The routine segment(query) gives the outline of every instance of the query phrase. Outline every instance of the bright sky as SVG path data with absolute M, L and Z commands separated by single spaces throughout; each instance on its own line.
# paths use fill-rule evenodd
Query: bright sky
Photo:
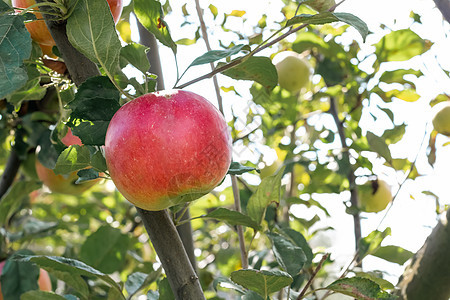
M 442 203 L 450 204 L 449 194 L 446 190 L 450 176 L 450 147 L 441 146 L 450 139 L 440 136 L 437 141 L 437 161 L 434 169 L 428 165 L 425 154 L 428 138 L 425 139 L 425 143 L 421 148 L 421 142 L 426 130 L 430 132 L 430 113 L 429 102 L 438 94 L 444 92 L 450 94 L 450 79 L 439 69 L 439 65 L 450 71 L 450 61 L 448 57 L 450 25 L 444 22 L 440 13 L 435 7 L 433 0 L 347 0 L 336 11 L 351 12 L 364 20 L 375 34 L 370 36 L 362 47 L 363 51 L 367 53 L 373 50 L 372 44 L 376 43 L 387 30 L 410 28 L 421 36 L 435 43 L 431 50 L 421 57 L 399 65 L 405 68 L 419 68 L 426 75 L 417 82 L 417 89 L 422 98 L 412 104 L 406 104 L 399 100 L 389 104 L 375 103 L 383 107 L 388 107 L 397 112 L 395 116 L 397 125 L 404 122 L 408 124 L 405 140 L 390 148 L 394 157 L 407 157 L 412 161 L 420 149 L 419 160 L 417 164 L 420 172 L 426 175 L 404 186 L 390 212 L 380 228 L 391 227 L 393 235 L 385 240 L 385 245 L 390 244 L 401 246 L 413 252 L 418 250 L 436 223 L 435 206 L 434 198 L 421 194 L 422 189 L 429 189 L 441 197 Z M 352 218 L 345 213 L 342 202 L 325 195 L 318 198 L 333 215 L 328 224 L 334 226 L 336 230 L 327 232 L 315 241 L 319 244 L 328 240 L 334 258 L 341 264 L 346 264 L 353 253 L 353 229 Z M 235 0 L 217 1 L 200 1 L 202 7 L 206 9 L 210 3 L 218 7 L 220 11 L 245 10 L 247 19 L 254 25 L 263 13 L 268 13 L 267 24 L 283 20 L 282 14 L 278 13 L 283 5 L 281 1 L 258 0 L 250 1 Z M 181 14 L 181 7 L 186 1 L 170 1 L 174 13 L 165 19 L 171 28 L 174 40 L 185 38 L 193 38 L 198 20 L 195 14 L 194 1 L 189 1 L 187 8 L 192 15 L 189 20 L 197 23 L 193 26 L 179 27 L 184 20 Z M 229 93 L 222 93 L 224 97 L 226 117 L 231 118 L 230 106 L 242 103 L 251 98 L 248 91 L 251 83 L 234 81 L 219 75 L 219 84 L 225 86 L 234 85 L 245 100 Z M 207 51 L 201 40 L 198 46 L 178 47 L 180 72 L 198 56 Z M 166 88 L 171 87 L 175 80 L 175 67 L 173 57 L 168 49 L 160 48 Z M 387 278 L 395 284 L 398 277 L 402 272 L 402 268 L 375 258 L 369 258 L 364 267 L 387 270 L 390 274 Z M 201 94 L 215 103 L 215 99 L 212 81 L 206 80 L 187 88 Z M 363 235 L 366 235 L 377 227 L 384 213 L 366 215 L 363 221 Z M 396 174 L 386 168 L 375 168 L 379 175 L 393 183 L 393 192 L 399 188 L 394 182 L 403 180 L 402 174 Z M 228 44 L 234 36 L 227 34 L 217 35 L 221 28 L 212 35 L 214 28 L 209 28 L 210 39 L 213 49 L 220 49 L 218 39 Z M 184 82 L 209 71 L 209 65 L 190 70 L 186 75 Z M 294 212 L 304 218 L 311 217 L 319 211 L 298 207 Z M 412 10 L 422 16 L 423 25 L 413 24 L 409 15 Z M 251 34 L 251 28 L 243 25 L 237 20 L 235 26 L 246 34 Z M 352 30 L 346 37 L 361 41 L 359 34 Z M 215 24 L 210 13 L 205 13 L 206 24 Z M 373 128 L 375 123 L 369 119 L 362 126 Z M 388 27 L 383 31 L 380 27 L 381 22 Z M 340 198 L 345 201 L 348 194 L 343 194 Z M 411 193 L 415 200 L 410 197 Z

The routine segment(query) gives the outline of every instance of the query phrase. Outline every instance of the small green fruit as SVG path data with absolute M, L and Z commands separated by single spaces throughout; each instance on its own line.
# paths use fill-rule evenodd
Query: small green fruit
M 311 70 L 309 63 L 305 60 L 299 57 L 298 53 L 285 51 L 286 52 L 279 53 L 274 59 L 275 62 L 277 57 L 283 56 L 285 58 L 282 59 L 275 65 L 278 73 L 278 80 L 280 87 L 284 88 L 292 93 L 296 93 L 306 86 L 310 82 Z
M 360 210 L 366 212 L 378 212 L 383 210 L 387 207 L 388 203 L 392 201 L 392 195 L 390 187 L 385 181 L 381 180 L 373 180 L 363 185 L 358 187 L 359 202 Z
M 328 10 L 336 4 L 335 1 L 336 0 L 310 0 L 305 2 L 305 4 L 306 4 L 312 8 L 319 12 L 327 11 Z
M 435 130 L 439 133 L 448 136 L 450 136 L 450 101 L 446 101 L 436 104 L 433 108 L 434 115 L 432 121 Z

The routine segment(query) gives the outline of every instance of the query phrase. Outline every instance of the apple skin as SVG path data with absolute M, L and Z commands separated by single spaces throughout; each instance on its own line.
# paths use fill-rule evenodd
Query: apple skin
M 32 40 L 38 43 L 42 50 L 43 54 L 47 55 L 51 57 L 56 57 L 52 52 L 52 47 L 56 45 L 44 21 L 41 13 L 37 12 L 35 13 L 37 20 L 30 22 L 25 25 L 31 36 Z M 123 7 L 123 0 L 107 0 L 115 23 L 116 25 L 120 17 Z M 27 8 L 32 5 L 36 3 L 35 0 L 12 0 L 13 7 L 20 8 Z
M 393 199 L 390 186 L 383 180 L 376 180 L 370 181 L 364 185 L 359 187 L 358 193 L 359 197 L 359 202 L 360 210 L 366 212 L 379 212 L 383 210 L 387 207 L 388 203 Z
M 82 184 L 75 184 L 75 182 L 78 178 L 77 171 L 67 174 L 63 175 L 59 174 L 55 174 L 53 170 L 47 168 L 40 163 L 37 158 L 35 161 L 36 172 L 39 178 L 52 192 L 57 193 L 72 195 L 80 195 L 101 180 L 100 178 L 81 183 Z M 67 134 L 60 140 L 67 146 L 74 145 L 82 145 L 81 141 L 78 137 L 73 135 L 69 127 Z
M 439 133 L 450 137 L 450 101 L 445 101 L 439 103 L 434 106 L 433 107 L 433 115 L 432 122 L 435 130 Z
M 311 69 L 309 63 L 305 60 L 299 57 L 297 53 L 289 51 L 285 51 L 276 55 L 285 57 L 275 64 L 278 75 L 278 80 L 280 87 L 289 91 L 292 93 L 295 93 L 299 91 L 303 88 L 307 86 L 310 81 Z
M 327 11 L 328 10 L 336 4 L 335 1 L 336 0 L 310 0 L 304 3 L 319 12 Z
M 43 269 L 40 269 L 40 272 L 38 282 L 39 289 L 42 291 L 48 291 L 48 292 L 52 291 L 52 287 L 51 282 L 49 275 L 47 271 Z M 1 262 L 0 263 L 0 275 L 1 275 L 3 268 L 6 262 L 6 260 Z M 0 300 L 3 300 L 3 295 L 1 291 L 1 285 L 0 287 Z
M 226 122 L 221 113 L 206 99 L 192 92 L 177 90 L 171 90 L 146 94 L 122 106 L 113 117 L 107 130 L 104 149 L 106 161 L 110 175 L 117 188 L 129 202 L 143 209 L 153 211 L 165 209 L 177 204 L 192 201 L 208 193 L 221 182 L 227 172 L 231 162 L 231 139 Z

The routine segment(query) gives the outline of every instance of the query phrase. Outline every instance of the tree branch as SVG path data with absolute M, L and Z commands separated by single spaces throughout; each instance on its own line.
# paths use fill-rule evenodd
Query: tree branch
M 337 127 L 343 150 L 343 155 L 345 155 L 346 159 L 350 160 L 350 156 L 348 152 L 348 146 L 346 142 L 346 138 L 344 130 L 343 124 L 338 115 L 336 100 L 332 97 L 330 100 L 330 108 L 329 112 L 333 117 Z M 355 181 L 355 176 L 352 169 L 347 175 L 349 183 L 351 195 L 350 199 L 352 207 L 358 207 L 358 193 Z M 354 225 L 354 231 L 356 248 L 358 247 L 358 243 L 361 238 L 361 223 L 359 214 L 357 211 L 353 213 Z
M 431 299 L 436 300 L 446 300 L 450 299 L 450 208 L 442 217 L 437 225 L 427 239 L 422 247 L 414 256 L 410 264 L 405 270 L 404 274 L 401 276 L 397 285 L 400 288 L 397 293 L 400 299 L 415 300 Z
M 87 78 L 100 75 L 100 72 L 96 64 L 93 63 L 70 44 L 66 32 L 66 21 L 53 21 L 49 15 L 43 14 L 45 22 L 67 67 L 71 78 L 77 86 L 84 82 Z M 53 10 L 47 6 L 42 6 L 41 11 L 49 11 Z M 43 0 L 37 0 L 38 3 L 46 2 Z
M 160 211 L 152 212 L 138 209 L 146 229 L 161 261 L 164 268 L 172 289 L 177 299 L 205 299 L 198 279 L 188 259 L 180 239 L 171 219 L 169 217 L 167 211 Z M 101 75 L 97 66 L 74 48 L 69 41 L 66 34 L 66 22 L 55 22 L 48 19 L 49 15 L 44 14 L 44 18 L 54 39 L 56 44 L 62 55 L 68 68 L 69 74 L 77 86 L 90 77 Z M 44 0 L 38 0 L 39 3 Z
M 137 209 L 143 220 L 144 225 L 148 233 L 156 252 L 167 275 L 170 284 L 176 299 L 194 299 L 198 300 L 205 299 L 198 278 L 193 269 L 185 251 L 182 242 L 170 217 L 167 210 L 159 211 L 148 211 L 138 208 Z
M 434 0 L 435 3 L 437 7 L 440 11 L 447 22 L 450 23 L 450 0 Z

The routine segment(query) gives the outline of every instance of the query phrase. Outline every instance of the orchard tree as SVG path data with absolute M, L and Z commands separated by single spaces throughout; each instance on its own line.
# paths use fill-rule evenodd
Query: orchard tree
M 396 110 L 376 103 L 404 102 L 406 108 L 420 98 L 415 82 L 424 75 L 420 70 L 398 66 L 429 51 L 433 44 L 410 29 L 387 30 L 369 53 L 360 50 L 371 35 L 365 21 L 341 9 L 333 0 L 283 1 L 281 22 L 266 13 L 255 24 L 240 10 L 224 12 L 212 4 L 202 8 L 198 0 L 175 6 L 171 1 L 135 0 L 125 4 L 120 0 L 19 0 L 0 2 L 0 58 L 3 66 L 0 72 L 0 161 L 3 171 L 0 181 L 0 299 L 323 299 L 338 294 L 360 299 L 448 299 L 450 295 L 449 213 L 436 196 L 436 214 L 441 220 L 418 253 L 413 253 L 397 245 L 382 243 L 392 229 L 379 227 L 365 235 L 362 220 L 388 214 L 403 186 L 421 176 L 415 165 L 419 156 L 393 156 L 391 146 L 403 141 L 407 125 L 396 122 Z M 332 271 L 337 256 L 314 238 L 333 229 L 319 224 L 333 216 L 320 199 L 325 195 L 334 201 L 343 201 L 341 209 L 352 218 L 355 254 L 339 273 Z M 450 131 L 447 94 L 441 94 L 426 105 L 436 105 L 432 133 L 425 130 L 423 141 L 429 140 L 427 159 L 431 166 Z M 365 268 L 365 257 L 374 256 L 406 269 L 398 283 L 386 280 L 385 271 Z M 193 35 L 173 40 L 178 29 L 165 21 L 164 16 L 180 12 Z M 170 49 L 176 62 L 176 73 L 164 67 L 158 54 L 160 50 Z M 203 44 L 207 51 L 186 64 L 182 52 Z M 217 99 L 207 99 L 197 83 L 211 79 Z M 368 115 L 381 116 L 387 123 L 376 122 L 376 129 L 363 124 Z M 177 73 L 174 87 L 169 88 L 162 74 Z M 218 40 L 219 49 L 211 49 L 211 32 L 225 38 Z M 245 34 L 227 23 L 237 19 L 247 29 Z M 135 20 L 138 24 L 140 43 L 133 42 Z M 299 214 L 300 210 L 315 213 L 311 219 Z M 228 103 L 229 95 L 240 99 L 240 103 Z M 420 15 L 412 14 L 411 22 L 420 23 Z M 395 180 L 383 174 L 396 173 Z M 434 191 L 423 191 L 432 198 Z

